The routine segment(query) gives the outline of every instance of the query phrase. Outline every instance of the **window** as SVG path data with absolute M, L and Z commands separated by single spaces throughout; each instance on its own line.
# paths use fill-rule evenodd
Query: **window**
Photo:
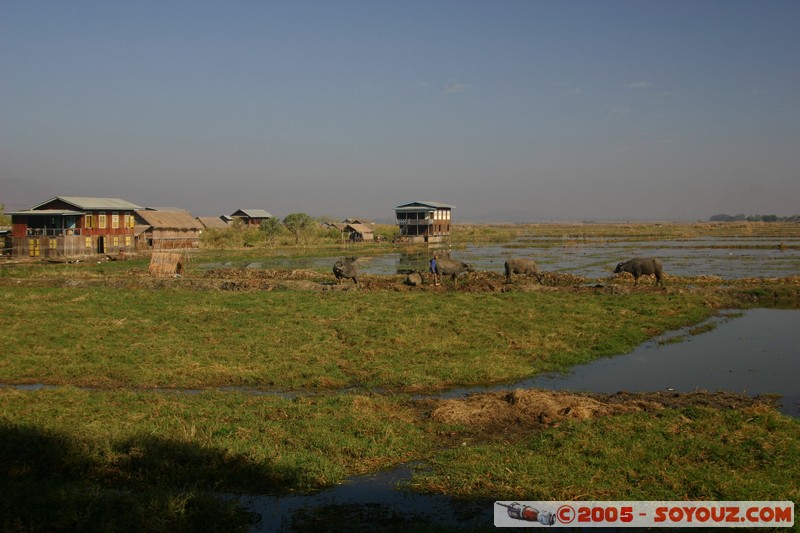
M 112 229 L 119 229 L 119 223 L 120 219 L 119 214 L 118 212 L 113 212 L 112 214 L 111 221 L 111 225 Z
M 39 243 L 38 239 L 29 239 L 29 255 L 32 257 L 39 256 Z
M 85 217 L 85 227 L 88 228 L 92 228 L 93 226 L 93 215 L 91 214 L 86 214 Z
M 113 236 L 113 246 L 114 248 L 118 248 L 119 246 L 119 236 Z
M 54 238 L 50 238 L 52 239 L 49 239 L 49 249 L 52 250 L 56 250 L 57 248 L 57 244 L 58 240 Z
M 129 223 L 128 227 L 130 228 L 134 228 L 135 226 L 135 218 L 133 214 L 132 213 L 129 217 Z
M 103 229 L 107 228 L 106 227 L 106 213 L 101 211 L 98 215 L 98 228 Z
M 92 238 L 90 237 L 86 237 L 85 240 L 85 246 L 87 249 L 91 249 L 92 247 Z
M 127 235 L 125 238 L 125 243 L 126 247 L 131 247 L 131 236 Z

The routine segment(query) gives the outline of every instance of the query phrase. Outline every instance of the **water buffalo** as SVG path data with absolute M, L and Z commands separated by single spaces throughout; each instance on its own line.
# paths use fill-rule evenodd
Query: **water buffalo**
M 352 279 L 358 285 L 358 278 L 359 274 L 357 264 L 353 261 L 337 261 L 333 266 L 333 271 L 338 284 L 343 279 Z
M 410 286 L 418 286 L 422 285 L 423 281 L 422 275 L 416 271 L 408 274 L 404 283 Z
M 451 276 L 454 286 L 456 286 L 456 279 L 461 273 L 468 272 L 473 272 L 472 268 L 469 264 L 462 262 L 449 259 L 437 259 L 436 266 L 436 273 L 440 276 Z
M 533 260 L 521 258 L 513 258 L 507 260 L 504 265 L 505 269 L 506 282 L 510 284 L 511 280 L 512 274 L 524 274 L 528 276 L 534 275 L 539 283 L 542 283 L 542 277 L 536 264 Z
M 656 280 L 656 284 L 661 284 L 663 287 L 662 272 L 662 263 L 660 259 L 656 258 L 634 258 L 627 261 L 618 263 L 613 273 L 627 272 L 632 274 L 635 281 L 635 285 L 638 285 L 638 280 L 641 275 L 655 275 Z

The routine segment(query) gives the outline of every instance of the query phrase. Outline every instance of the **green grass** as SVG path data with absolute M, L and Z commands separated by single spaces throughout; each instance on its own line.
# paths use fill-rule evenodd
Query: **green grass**
M 671 280 L 667 288 L 609 292 L 558 286 L 530 292 L 410 291 L 225 291 L 192 289 L 189 278 L 145 288 L 130 275 L 147 270 L 146 258 L 122 262 L 65 264 L 17 263 L 1 265 L 0 382 L 50 384 L 58 388 L 35 390 L 0 389 L 0 530 L 9 531 L 244 531 L 254 518 L 221 493 L 288 494 L 313 490 L 408 461 L 426 461 L 433 469 L 410 482 L 413 489 L 486 500 L 639 499 L 799 500 L 800 422 L 772 411 L 683 408 L 566 423 L 544 431 L 477 439 L 474 429 L 442 425 L 427 416 L 425 402 L 412 402 L 404 393 L 515 381 L 628 350 L 664 332 L 699 323 L 720 309 L 764 304 L 797 308 L 798 290 L 791 280 L 708 282 Z M 478 239 L 500 242 L 526 235 L 547 236 L 559 245 L 592 237 L 618 240 L 669 239 L 704 235 L 797 238 L 797 225 L 745 223 L 683 225 L 625 224 L 535 225 L 516 227 L 462 228 L 454 243 Z M 266 257 L 338 257 L 347 252 L 337 245 L 201 251 L 190 255 L 189 273 L 199 261 L 258 261 Z M 247 393 L 220 387 L 298 391 L 298 398 Z M 396 249 L 388 244 L 358 247 L 359 256 Z
M 353 386 L 401 390 L 436 390 L 449 387 L 510 381 L 629 351 L 645 340 L 663 332 L 696 323 L 714 312 L 699 295 L 640 292 L 626 294 L 547 292 L 469 293 L 396 292 L 392 291 L 319 293 L 307 291 L 258 292 L 198 291 L 185 289 L 41 288 L 11 286 L 2 288 L 5 309 L 0 324 L 7 334 L 0 338 L 0 383 L 72 384 L 81 386 L 195 388 L 241 386 L 271 389 L 336 389 Z
M 456 448 L 440 453 L 429 463 L 430 471 L 418 473 L 410 483 L 415 490 L 475 498 L 546 501 L 551 500 L 777 500 L 800 501 L 800 422 L 772 411 L 758 410 L 719 410 L 701 407 L 633 414 L 582 421 L 571 421 L 557 428 L 534 434 L 522 442 L 490 444 Z
M 221 493 L 281 494 L 318 488 L 343 481 L 346 477 L 376 470 L 425 455 L 431 448 L 426 426 L 406 399 L 359 395 L 292 399 L 234 393 L 187 394 L 119 391 L 87 391 L 69 388 L 28 392 L 0 388 L 0 506 L 0 529 L 7 531 L 134 531 L 242 531 L 252 519 L 236 502 L 217 497 Z

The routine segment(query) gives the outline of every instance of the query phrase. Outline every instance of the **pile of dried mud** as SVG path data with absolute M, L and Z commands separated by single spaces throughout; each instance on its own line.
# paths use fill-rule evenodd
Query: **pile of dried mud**
M 725 392 L 712 393 L 703 391 L 688 393 L 662 392 L 640 393 L 621 392 L 613 394 L 578 393 L 532 389 L 527 390 L 518 389 L 513 391 L 503 391 L 475 394 L 462 399 L 436 400 L 430 409 L 430 417 L 441 423 L 462 425 L 477 433 L 501 434 L 555 426 L 567 419 L 580 420 L 643 411 L 651 412 L 666 408 L 678 408 L 690 406 L 704 406 L 722 409 L 738 409 L 756 406 L 772 409 L 776 406 L 777 397 L 767 396 L 754 398 L 741 394 Z
M 455 283 L 447 276 L 439 286 L 431 285 L 429 276 L 423 275 L 421 284 L 408 284 L 406 275 L 361 275 L 357 285 L 350 280 L 337 282 L 332 274 L 306 269 L 221 268 L 204 271 L 188 271 L 185 275 L 166 278 L 152 278 L 145 269 L 132 268 L 118 276 L 102 276 L 86 273 L 60 277 L 0 278 L 0 285 L 23 284 L 29 286 L 66 287 L 108 286 L 118 288 L 140 288 L 155 289 L 180 287 L 201 290 L 246 291 L 298 290 L 305 291 L 415 291 L 446 292 L 455 290 L 463 292 L 534 292 L 538 291 L 601 292 L 612 294 L 627 294 L 633 291 L 662 291 L 666 293 L 679 293 L 697 290 L 716 290 L 721 287 L 739 294 L 746 301 L 767 297 L 788 299 L 800 297 L 800 275 L 781 278 L 748 278 L 725 280 L 715 276 L 675 277 L 665 275 L 665 287 L 657 286 L 644 278 L 636 288 L 630 275 L 622 274 L 602 279 L 592 279 L 564 272 L 542 272 L 540 283 L 536 278 L 516 275 L 509 284 L 503 273 L 480 271 L 460 276 Z M 773 294 L 750 294 L 766 284 L 778 291 Z

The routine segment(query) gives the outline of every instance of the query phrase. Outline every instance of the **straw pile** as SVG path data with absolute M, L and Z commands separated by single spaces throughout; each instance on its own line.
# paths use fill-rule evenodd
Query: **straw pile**
M 533 390 L 518 390 L 511 392 L 503 391 L 494 393 L 478 394 L 462 399 L 444 400 L 432 413 L 432 418 L 441 422 L 483 427 L 491 426 L 536 425 L 550 425 L 567 418 L 584 419 L 642 410 L 639 405 L 615 405 L 599 401 L 588 396 L 555 391 Z
M 174 277 L 176 275 L 182 275 L 184 271 L 183 257 L 181 253 L 171 252 L 153 252 L 151 256 L 151 261 L 149 267 L 149 272 L 151 276 L 158 278 Z

